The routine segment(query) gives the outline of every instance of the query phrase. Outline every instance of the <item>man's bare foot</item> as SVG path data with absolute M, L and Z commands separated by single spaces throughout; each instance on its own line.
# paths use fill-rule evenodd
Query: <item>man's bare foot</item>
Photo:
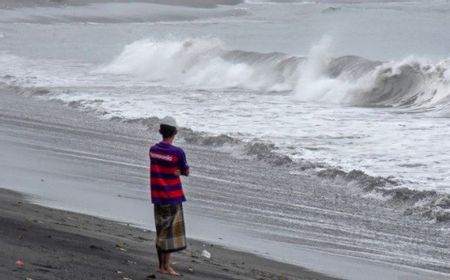
M 169 274 L 168 270 L 167 270 L 163 268 L 159 268 L 158 272 L 162 274 Z
M 173 268 L 169 267 L 167 270 L 169 273 L 169 275 L 176 276 L 180 276 L 180 274 L 176 272 Z
M 174 276 L 180 276 L 180 274 L 178 273 L 170 267 L 166 269 L 162 268 L 160 268 L 159 271 L 160 273 L 169 275 Z

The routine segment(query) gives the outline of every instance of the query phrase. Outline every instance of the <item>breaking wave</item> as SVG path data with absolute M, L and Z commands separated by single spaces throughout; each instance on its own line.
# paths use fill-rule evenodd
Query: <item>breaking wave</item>
M 234 151 L 239 146 L 242 154 L 267 163 L 273 166 L 278 167 L 282 166 L 300 172 L 308 172 L 325 180 L 333 180 L 337 181 L 344 186 L 349 185 L 355 186 L 362 191 L 362 195 L 373 194 L 398 207 L 403 210 L 405 215 L 413 215 L 420 216 L 435 222 L 450 222 L 450 194 L 433 191 L 412 190 L 404 187 L 400 187 L 398 182 L 394 179 L 377 176 L 371 176 L 360 170 L 352 170 L 348 172 L 342 170 L 322 163 L 308 161 L 306 160 L 295 161 L 288 156 L 278 152 L 277 146 L 270 142 L 263 142 L 257 139 L 247 142 L 222 134 L 213 136 L 203 132 L 198 132 L 188 128 L 180 128 L 180 136 L 187 143 L 197 145 L 208 146 L 212 148 L 222 148 L 227 145 L 232 145 Z M 110 120 L 128 123 L 137 123 L 143 125 L 154 132 L 157 129 L 161 120 L 155 117 L 143 118 L 132 119 L 114 118 Z
M 135 42 L 126 46 L 120 55 L 109 64 L 99 68 L 94 72 L 124 75 L 129 75 L 138 79 L 166 84 L 188 86 L 198 88 L 228 88 L 235 87 L 268 92 L 275 91 L 289 91 L 297 95 L 299 99 L 346 104 L 356 106 L 383 106 L 420 109 L 448 109 L 450 102 L 450 58 L 434 63 L 423 62 L 412 57 L 399 61 L 382 62 L 354 56 L 331 57 L 332 40 L 324 38 L 304 57 L 275 52 L 271 53 L 262 53 L 227 49 L 219 39 L 196 39 L 157 41 L 148 39 Z
M 289 168 L 295 172 L 307 173 L 325 180 L 331 180 L 345 187 L 355 187 L 361 191 L 361 195 L 380 198 L 402 210 L 405 215 L 413 215 L 420 216 L 435 222 L 450 222 L 450 194 L 433 191 L 414 190 L 402 186 L 395 179 L 377 176 L 371 176 L 360 170 L 343 171 L 343 170 L 325 163 L 294 159 L 282 153 L 274 143 L 257 139 L 250 141 L 244 141 L 225 134 L 213 135 L 181 127 L 179 130 L 181 139 L 190 144 L 222 149 L 230 145 L 232 151 L 238 151 L 238 156 L 244 155 L 259 161 L 263 161 L 275 167 Z M 157 117 L 141 118 L 116 117 L 110 117 L 110 121 L 138 124 L 143 126 L 152 131 L 156 131 L 161 120 Z M 14 90 L 19 94 L 27 96 L 40 96 L 50 94 L 51 90 L 47 88 L 31 87 L 19 87 L 0 83 L 0 85 Z M 93 111 L 89 104 L 103 101 L 101 100 L 80 100 L 67 102 L 62 100 L 55 99 L 70 107 L 87 111 Z M 102 114 L 102 112 L 94 110 L 95 113 Z
M 127 46 L 117 58 L 109 64 L 99 68 L 95 72 L 108 74 L 127 75 L 137 79 L 184 86 L 221 88 L 234 87 L 270 92 L 275 91 L 291 92 L 301 99 L 323 102 L 337 102 L 357 106 L 387 106 L 404 108 L 410 111 L 438 111 L 450 118 L 450 58 L 433 64 L 421 62 L 413 58 L 391 62 L 374 61 L 355 56 L 331 57 L 331 40 L 325 38 L 322 42 L 313 47 L 305 57 L 296 56 L 280 53 L 261 53 L 227 49 L 221 41 L 214 39 L 190 39 L 182 41 L 159 41 L 146 40 L 135 42 Z M 421 191 L 402 188 L 394 181 L 386 178 L 372 176 L 357 170 L 346 172 L 331 166 L 316 162 L 295 160 L 279 152 L 275 144 L 258 141 L 244 142 L 226 135 L 213 136 L 186 128 L 180 131 L 186 143 L 221 147 L 227 145 L 239 146 L 244 154 L 277 166 L 286 166 L 302 172 L 309 171 L 325 179 L 340 180 L 356 185 L 365 193 L 376 193 L 391 202 L 399 204 L 406 214 L 417 214 L 438 221 L 450 221 L 450 195 L 431 191 Z M 6 86 L 15 87 L 21 94 L 33 96 L 49 95 L 53 88 L 22 86 L 21 74 L 11 73 L 0 78 Z M 88 105 L 103 100 L 78 100 L 66 102 L 68 106 L 85 109 L 98 107 Z M 149 127 L 157 124 L 159 119 L 119 119 L 125 122 L 137 122 Z

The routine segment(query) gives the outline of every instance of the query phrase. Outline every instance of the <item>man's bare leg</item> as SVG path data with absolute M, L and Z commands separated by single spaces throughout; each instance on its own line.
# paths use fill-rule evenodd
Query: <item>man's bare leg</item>
M 160 267 L 160 272 L 166 274 L 174 276 L 179 276 L 180 274 L 175 271 L 170 265 L 170 253 L 162 253 L 162 267 Z
M 161 251 L 157 249 L 159 265 L 159 272 L 163 273 L 167 273 L 167 272 L 164 267 L 164 253 Z

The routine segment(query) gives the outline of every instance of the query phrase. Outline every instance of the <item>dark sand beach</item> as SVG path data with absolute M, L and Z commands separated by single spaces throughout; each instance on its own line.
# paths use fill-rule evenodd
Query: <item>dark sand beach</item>
M 157 260 L 156 252 L 153 245 L 154 233 L 128 225 L 70 212 L 52 209 L 31 204 L 19 193 L 1 189 L 0 194 L 0 245 L 2 249 L 0 255 L 0 279 L 168 279 L 175 279 L 156 272 Z M 294 266 L 276 262 L 245 253 L 225 249 L 221 247 L 199 241 L 190 240 L 188 249 L 180 253 L 174 254 L 173 265 L 183 275 L 183 279 L 312 279 L 330 280 L 335 279 Z M 212 259 L 207 259 L 200 255 L 204 249 L 212 254 Z M 17 267 L 15 261 L 21 259 L 24 263 L 24 267 Z

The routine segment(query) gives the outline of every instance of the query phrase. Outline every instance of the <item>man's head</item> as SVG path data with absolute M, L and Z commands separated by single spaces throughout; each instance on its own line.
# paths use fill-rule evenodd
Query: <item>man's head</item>
M 162 135 L 163 139 L 173 139 L 177 132 L 177 125 L 175 119 L 171 117 L 167 116 L 161 120 L 160 125 L 159 133 Z

